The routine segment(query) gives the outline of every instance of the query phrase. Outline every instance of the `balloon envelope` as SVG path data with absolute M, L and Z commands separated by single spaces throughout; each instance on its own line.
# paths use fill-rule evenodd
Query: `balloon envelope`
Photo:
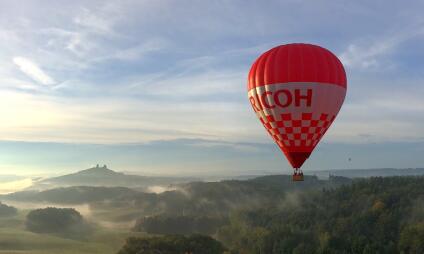
M 304 162 L 309 156 L 335 119 L 343 103 L 347 88 L 347 82 L 344 67 L 338 58 L 328 50 L 315 45 L 297 43 L 278 46 L 264 53 L 255 61 L 250 70 L 248 78 L 248 97 L 254 111 L 265 128 L 280 148 L 294 168 L 300 168 Z

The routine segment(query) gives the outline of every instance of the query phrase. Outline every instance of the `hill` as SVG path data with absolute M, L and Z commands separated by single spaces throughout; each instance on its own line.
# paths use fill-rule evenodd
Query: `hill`
M 56 177 L 44 179 L 37 182 L 29 189 L 42 190 L 58 187 L 81 186 L 97 186 L 118 187 L 116 186 L 133 187 L 146 188 L 157 185 L 166 186 L 174 184 L 182 183 L 199 180 L 195 178 L 173 177 L 158 177 L 134 175 L 125 174 L 109 169 L 105 164 L 102 168 L 98 166 L 74 173 Z

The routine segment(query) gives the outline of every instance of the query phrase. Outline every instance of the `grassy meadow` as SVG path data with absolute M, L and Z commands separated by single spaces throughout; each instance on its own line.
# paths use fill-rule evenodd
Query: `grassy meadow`
M 132 236 L 141 236 L 146 235 L 143 233 L 131 232 L 130 222 L 124 223 L 103 221 L 99 223 L 89 220 L 92 225 L 92 229 L 90 233 L 82 236 L 73 236 L 67 237 L 50 234 L 40 234 L 27 231 L 25 227 L 25 219 L 29 210 L 19 210 L 18 214 L 14 216 L 5 218 L 0 218 L 0 254 L 7 254 L 17 253 L 22 254 L 83 254 L 88 253 L 93 254 L 97 253 L 102 254 L 107 254 L 116 253 L 123 245 L 127 237 Z

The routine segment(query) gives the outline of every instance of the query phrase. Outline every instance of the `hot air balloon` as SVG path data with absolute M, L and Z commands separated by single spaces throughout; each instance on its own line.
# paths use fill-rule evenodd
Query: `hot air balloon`
M 248 97 L 252 107 L 260 121 L 287 158 L 294 170 L 293 181 L 303 181 L 303 173 L 300 168 L 313 151 L 336 117 L 344 101 L 347 88 L 347 82 L 344 67 L 338 58 L 328 50 L 319 46 L 309 44 L 295 43 L 275 47 L 262 54 L 253 64 L 250 70 L 248 78 Z

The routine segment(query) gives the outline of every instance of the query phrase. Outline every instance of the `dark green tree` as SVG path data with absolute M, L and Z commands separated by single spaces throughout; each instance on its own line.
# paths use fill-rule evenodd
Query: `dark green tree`
M 38 233 L 58 233 L 56 234 L 87 233 L 88 228 L 79 212 L 72 208 L 59 208 L 49 207 L 47 208 L 34 210 L 28 213 L 25 224 L 27 229 L 30 231 Z
M 126 243 L 118 253 L 119 254 L 193 254 L 220 254 L 224 253 L 225 249 L 222 244 L 210 237 L 201 235 L 184 236 L 172 235 L 167 236 L 144 238 L 138 238 L 132 237 L 127 239 Z
M 9 206 L 0 202 L 0 217 L 4 217 L 16 215 L 17 213 L 17 209 L 15 207 Z

